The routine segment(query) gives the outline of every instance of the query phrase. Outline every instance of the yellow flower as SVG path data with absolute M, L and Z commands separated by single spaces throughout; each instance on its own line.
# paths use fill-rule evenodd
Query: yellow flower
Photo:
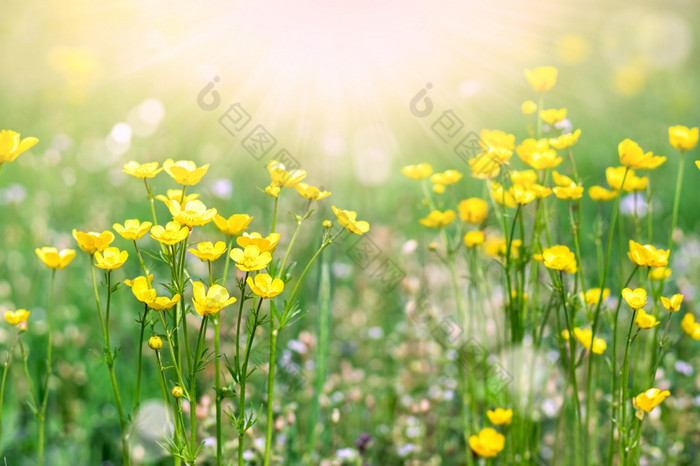
M 685 126 L 678 125 L 676 126 L 669 127 L 669 141 L 671 146 L 681 151 L 692 150 L 698 144 L 699 130 L 697 127 L 689 128 Z
M 541 66 L 531 70 L 527 69 L 525 71 L 526 78 L 529 83 L 536 92 L 544 92 L 550 90 L 556 83 L 558 72 L 556 68 L 552 66 Z
M 562 108 L 560 109 L 551 109 L 541 110 L 539 113 L 540 118 L 550 125 L 553 125 L 565 119 L 567 114 L 567 108 Z
M 534 184 L 529 188 L 533 191 L 534 191 L 537 198 L 545 198 L 552 194 L 552 189 L 546 187 L 538 184 Z
M 581 129 L 578 129 L 572 133 L 563 134 L 556 138 L 550 138 L 548 141 L 550 145 L 556 149 L 565 149 L 572 146 L 576 144 L 581 133 Z
M 537 179 L 537 173 L 533 170 L 529 169 L 527 170 L 517 171 L 513 170 L 508 173 L 513 184 L 519 184 L 526 187 L 531 187 L 536 183 Z
M 72 232 L 73 236 L 76 240 L 80 249 L 87 253 L 92 255 L 96 252 L 101 252 L 107 248 L 115 238 L 113 232 L 106 230 L 100 233 L 94 232 L 81 232 L 74 229 Z
M 155 289 L 151 288 L 151 283 L 153 276 L 152 274 L 147 277 L 145 276 L 138 276 L 132 280 L 128 279 L 124 280 L 124 283 L 131 288 L 132 292 L 138 301 L 149 305 L 155 298 L 157 293 Z
M 466 247 L 471 248 L 480 245 L 484 242 L 484 233 L 481 231 L 470 231 L 464 235 L 463 240 Z
M 191 228 L 195 226 L 201 226 L 206 224 L 213 220 L 217 213 L 216 208 L 208 209 L 200 200 L 195 200 L 184 203 L 182 205 L 177 201 L 171 200 L 166 203 L 175 222 L 186 225 Z
M 555 170 L 553 170 L 552 173 L 554 183 L 558 186 L 563 187 L 568 187 L 576 184 L 574 180 L 567 176 L 559 173 Z
M 188 194 L 183 197 L 181 189 L 169 189 L 166 191 L 166 195 L 157 195 L 155 199 L 162 201 L 167 205 L 169 201 L 174 200 L 178 202 L 182 199 L 182 204 L 198 199 L 200 195 L 198 193 Z
M 499 238 L 491 238 L 485 241 L 484 246 L 486 253 L 491 256 L 497 258 L 506 256 L 507 250 L 507 243 L 505 238 L 501 237 Z M 518 239 L 514 239 L 511 244 L 511 257 L 515 258 L 519 257 L 519 250 L 522 245 L 522 240 Z
M 433 210 L 427 217 L 419 220 L 421 225 L 432 228 L 440 228 L 449 225 L 455 218 L 455 212 L 452 210 L 447 210 L 443 212 L 438 210 Z
M 487 216 L 488 212 L 488 205 L 486 201 L 478 198 L 468 198 L 460 202 L 458 206 L 459 215 L 461 220 L 467 223 L 475 224 L 479 224 L 483 222 Z
M 280 238 L 280 233 L 272 233 L 266 237 L 262 237 L 260 233 L 253 232 L 249 234 L 247 233 L 237 239 L 237 244 L 243 248 L 245 248 L 250 245 L 254 245 L 258 247 L 261 253 L 268 251 L 270 252 L 274 252 Z
M 622 291 L 622 296 L 626 302 L 631 308 L 636 309 L 640 309 L 644 307 L 647 303 L 647 294 L 645 290 L 641 288 L 638 288 L 633 290 L 629 288 L 624 288 Z
M 38 143 L 38 139 L 34 137 L 27 137 L 23 139 L 20 138 L 20 133 L 10 130 L 0 130 L 0 166 L 4 163 L 14 161 L 19 155 L 28 150 Z
M 259 247 L 255 245 L 248 245 L 243 249 L 235 248 L 230 253 L 230 258 L 236 262 L 236 266 L 242 271 L 246 272 L 260 270 L 266 267 L 271 261 L 271 252 L 261 252 Z
M 272 298 L 282 293 L 284 286 L 284 282 L 278 278 L 273 279 L 269 274 L 260 273 L 255 276 L 254 280 L 249 276 L 246 281 L 253 293 L 262 298 Z
M 478 154 L 474 157 L 468 160 L 468 164 L 472 172 L 472 176 L 479 179 L 488 179 L 493 178 L 499 174 L 501 165 L 508 162 L 512 155 L 512 150 L 501 147 L 491 147 L 486 151 Z
M 670 391 L 666 390 L 662 391 L 657 388 L 653 388 L 644 392 L 633 398 L 633 405 L 636 409 L 640 409 L 646 412 L 650 412 L 670 395 Z
M 646 190 L 648 179 L 647 177 L 636 177 L 634 170 L 629 169 L 624 184 L 624 190 L 628 192 L 633 192 Z M 609 185 L 614 189 L 619 191 L 621 188 L 622 182 L 626 168 L 623 166 L 618 167 L 608 167 L 606 170 L 606 178 Z
M 163 169 L 179 184 L 185 185 L 185 186 L 198 184 L 207 171 L 210 164 L 206 164 L 198 168 L 193 161 L 185 160 L 181 160 L 176 162 L 171 159 L 167 159 L 163 164 Z
M 165 227 L 158 225 L 152 226 L 150 234 L 152 238 L 165 245 L 173 245 L 185 240 L 189 234 L 189 228 L 180 224 L 180 223 L 173 221 L 168 223 Z
M 264 189 L 265 193 L 274 198 L 278 198 L 279 195 L 281 190 L 281 187 L 277 185 L 271 184 Z
M 511 193 L 515 202 L 522 205 L 526 205 L 536 199 L 536 195 L 535 191 L 524 186 L 523 185 L 515 184 L 509 190 Z
M 370 226 L 368 222 L 364 221 L 357 221 L 356 218 L 357 215 L 355 211 L 343 210 L 332 206 L 332 209 L 336 216 L 340 225 L 347 229 L 352 233 L 360 235 L 369 231 Z
M 561 331 L 561 336 L 563 340 L 568 341 L 570 340 L 570 334 L 568 330 L 569 329 L 565 329 Z
M 156 296 L 149 304 L 148 302 L 150 308 L 157 311 L 161 311 L 170 309 L 178 303 L 181 297 L 181 294 L 175 294 L 171 299 L 166 296 Z
M 487 410 L 487 416 L 492 424 L 496 425 L 509 425 L 511 424 L 513 412 L 512 409 L 506 409 L 498 408 L 494 410 Z
M 554 187 L 553 191 L 557 198 L 565 200 L 574 200 L 582 198 L 584 187 L 573 184 L 566 187 L 560 186 Z
M 113 225 L 113 229 L 125 239 L 130 240 L 136 240 L 142 238 L 150 229 L 153 223 L 149 222 L 145 222 L 141 223 L 138 219 L 129 219 L 125 221 L 123 225 L 116 223 Z
M 4 317 L 7 322 L 12 325 L 16 325 L 22 322 L 26 322 L 30 314 L 30 311 L 23 309 L 19 309 L 15 311 L 6 311 Z
M 306 171 L 298 169 L 287 171 L 283 164 L 275 160 L 268 161 L 267 168 L 273 185 L 275 185 L 292 188 L 307 176 Z
M 253 217 L 246 214 L 235 214 L 227 219 L 222 216 L 217 214 L 213 220 L 219 230 L 224 234 L 230 236 L 236 236 L 240 234 L 248 228 L 251 221 L 252 221 Z
M 445 189 L 445 185 L 439 184 L 434 184 L 432 188 L 433 190 L 436 194 L 440 194 L 444 193 Z
M 629 240 L 629 248 L 628 257 L 633 263 L 641 267 L 667 267 L 670 250 L 665 250 L 657 249 L 652 245 L 642 245 L 632 240 Z
M 331 192 L 327 191 L 322 191 L 317 187 L 308 185 L 308 184 L 299 182 L 294 186 L 297 191 L 303 198 L 313 200 L 320 200 L 325 198 L 331 195 Z
M 203 282 L 193 282 L 193 303 L 196 311 L 199 315 L 208 316 L 217 313 L 222 309 L 237 301 L 236 297 L 229 297 L 229 292 L 222 286 L 214 284 L 207 291 Z
M 159 164 L 158 162 L 153 162 L 141 164 L 135 161 L 130 161 L 123 166 L 123 172 L 136 178 L 142 179 L 155 177 L 159 173 L 164 169 L 162 168 L 158 168 Z
M 537 170 L 541 170 L 549 168 L 553 168 L 559 165 L 563 159 L 557 155 L 556 151 L 550 148 L 547 139 L 536 140 L 531 138 L 527 138 L 516 148 L 516 152 L 523 162 Z
M 482 129 L 480 133 L 480 144 L 483 150 L 488 151 L 489 149 L 502 148 L 512 152 L 515 146 L 515 136 L 500 130 L 492 130 Z
M 602 293 L 602 299 L 601 296 L 601 288 L 593 288 L 586 291 L 585 293 L 581 292 L 580 295 L 581 299 L 587 304 L 592 305 L 596 305 L 599 300 L 605 300 L 610 294 L 610 289 L 605 288 Z
M 430 176 L 433 172 L 432 166 L 427 163 L 423 163 L 415 165 L 409 165 L 402 168 L 401 171 L 407 177 L 415 180 L 419 180 L 424 179 Z
M 503 450 L 505 442 L 505 437 L 492 428 L 488 427 L 482 429 L 479 434 L 470 436 L 469 441 L 470 448 L 478 455 L 485 458 L 492 458 L 497 456 L 499 452 Z
M 661 301 L 664 307 L 671 312 L 676 312 L 680 310 L 681 306 L 684 296 L 681 294 L 674 294 L 670 299 L 662 296 Z
M 532 114 L 536 112 L 538 108 L 536 103 L 535 102 L 531 100 L 526 100 L 528 101 L 523 102 L 521 106 L 521 110 L 523 114 L 527 115 Z
M 634 169 L 654 169 L 664 163 L 667 157 L 659 156 L 654 156 L 651 152 L 645 153 L 637 143 L 629 139 L 624 139 L 618 146 L 620 161 L 624 166 Z
M 213 261 L 219 258 L 226 250 L 226 245 L 223 241 L 219 241 L 214 244 L 211 242 L 201 242 L 196 245 L 196 249 L 191 248 L 187 250 L 194 255 L 202 261 Z
M 647 313 L 642 309 L 638 309 L 637 314 L 635 319 L 635 323 L 642 329 L 648 329 L 652 328 L 660 323 L 654 316 Z
M 62 269 L 68 265 L 72 261 L 76 254 L 75 250 L 71 249 L 64 249 L 59 252 L 56 248 L 50 247 L 44 247 L 35 249 L 37 255 L 48 268 L 58 269 Z
M 445 186 L 453 184 L 457 182 L 461 179 L 463 175 L 459 172 L 455 170 L 446 170 L 445 172 L 433 174 L 430 178 L 430 181 L 436 184 Z
M 184 393 L 183 389 L 179 386 L 175 386 L 171 391 L 172 396 L 175 398 L 181 398 L 184 394 Z
M 577 269 L 577 262 L 574 253 L 570 251 L 568 247 L 560 245 L 557 245 L 543 250 L 542 254 L 544 265 L 548 268 L 555 270 L 563 271 L 567 273 L 575 273 Z
M 574 328 L 574 334 L 577 340 L 589 351 L 591 351 L 596 354 L 603 354 L 603 353 L 607 347 L 606 343 L 603 339 L 597 338 L 597 337 L 593 339 L 592 349 L 591 350 L 592 329 L 586 329 Z
M 652 280 L 660 281 L 660 280 L 668 278 L 671 274 L 672 270 L 667 267 L 658 267 L 650 269 L 649 278 Z
M 681 326 L 684 332 L 694 339 L 696 340 L 700 340 L 700 323 L 695 323 L 694 315 L 690 313 L 686 313 L 681 323 Z
M 148 341 L 148 345 L 151 349 L 156 350 L 158 350 L 162 348 L 163 344 L 162 340 L 160 337 L 156 336 L 151 336 Z
M 512 208 L 516 207 L 515 201 L 512 194 L 511 190 L 504 190 L 501 184 L 493 181 L 490 184 L 492 198 L 499 204 L 507 207 Z
M 102 253 L 98 252 L 95 253 L 96 266 L 103 269 L 112 270 L 119 268 L 124 264 L 128 257 L 128 251 L 121 251 L 115 247 L 110 247 L 105 249 Z
M 618 190 L 608 190 L 600 186 L 592 186 L 589 190 L 589 195 L 593 201 L 599 201 L 603 201 L 602 202 L 614 200 L 618 194 Z

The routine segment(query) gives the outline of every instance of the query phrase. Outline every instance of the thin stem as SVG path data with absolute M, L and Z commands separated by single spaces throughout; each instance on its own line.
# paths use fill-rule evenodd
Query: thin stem
M 197 448 L 197 429 L 196 406 L 197 402 L 196 395 L 196 375 L 199 368 L 200 358 L 208 321 L 208 317 L 206 314 L 202 320 L 200 327 L 193 357 L 193 363 L 190 375 L 190 391 L 189 395 L 190 407 L 190 446 L 193 458 Z
M 637 309 L 633 309 L 633 313 L 630 322 L 628 331 L 622 369 L 622 388 L 620 391 L 621 398 L 620 399 L 622 415 L 618 422 L 624 427 L 623 434 L 619 436 L 619 440 L 622 444 L 623 457 L 626 459 L 627 455 L 627 450 L 624 441 L 627 435 L 627 423 L 626 419 L 627 403 L 629 396 L 629 353 L 631 345 L 633 339 L 631 335 L 637 311 Z M 625 460 L 622 464 L 626 464 Z
M 19 341 L 21 337 L 21 333 L 18 333 L 15 340 L 8 350 L 6 359 L 4 365 L 3 370 L 2 381 L 0 385 L 0 445 L 2 440 L 2 414 L 5 386 L 7 375 L 9 371 L 9 367 L 11 362 L 11 357 L 15 347 Z M 0 167 L 2 166 L 0 163 Z
M 267 418 L 265 443 L 264 466 L 269 466 L 270 463 L 273 425 L 273 409 L 274 387 L 274 380 L 276 357 L 276 345 L 278 333 L 278 329 L 275 327 L 273 318 L 271 318 L 269 335 L 270 335 L 269 369 L 268 374 L 267 399 Z
M 239 434 L 238 457 L 238 461 L 239 465 L 243 466 L 243 450 L 245 433 L 248 427 L 245 410 L 246 388 L 248 373 L 248 366 L 250 353 L 258 324 L 258 318 L 263 299 L 260 297 L 257 307 L 253 313 L 253 324 L 249 329 L 243 363 L 239 376 L 240 380 L 239 408 L 238 427 Z
M 51 274 L 49 300 L 47 309 L 48 325 L 47 358 L 47 364 L 46 375 L 42 395 L 43 397 L 38 416 L 39 420 L 39 429 L 38 464 L 43 465 L 46 411 L 49 393 L 49 383 L 52 372 L 52 350 L 53 308 L 54 290 L 56 269 L 52 269 Z
M 139 342 L 137 360 L 137 379 L 135 391 L 135 400 L 134 405 L 133 412 L 137 412 L 140 405 L 140 393 L 142 374 L 142 358 L 144 339 L 145 328 L 147 322 L 146 318 L 148 314 L 149 309 L 147 304 L 144 304 L 144 311 L 143 315 L 140 320 L 141 327 L 140 330 Z
M 153 225 L 157 225 L 158 223 L 155 209 L 154 204 L 154 197 L 151 189 L 146 178 L 143 178 L 144 182 L 147 192 L 147 197 L 149 201 L 153 220 Z

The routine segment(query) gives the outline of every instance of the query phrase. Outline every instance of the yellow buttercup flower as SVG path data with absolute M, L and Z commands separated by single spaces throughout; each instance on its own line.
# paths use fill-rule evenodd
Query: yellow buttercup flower
M 150 234 L 152 238 L 165 245 L 173 245 L 185 240 L 189 234 L 189 229 L 187 226 L 183 226 L 177 222 L 173 221 L 168 223 L 165 227 L 158 225 L 152 226 Z
M 183 198 L 181 189 L 169 189 L 166 191 L 166 195 L 157 195 L 156 199 L 164 202 L 167 206 L 169 201 L 173 200 L 178 202 L 182 199 L 181 205 L 182 204 L 198 199 L 200 195 L 198 193 L 186 194 Z
M 300 182 L 295 185 L 296 190 L 303 198 L 313 200 L 320 200 L 325 198 L 331 195 L 331 192 L 327 191 L 321 191 L 321 189 L 317 187 L 308 185 L 308 184 Z
M 148 345 L 151 349 L 156 350 L 158 350 L 162 348 L 163 344 L 162 340 L 160 337 L 156 336 L 151 336 L 148 341 Z
M 650 412 L 670 395 L 670 391 L 666 390 L 662 391 L 657 388 L 653 388 L 644 392 L 633 398 L 633 405 L 636 409 L 640 409 L 646 412 Z
M 487 410 L 487 416 L 491 423 L 495 425 L 510 425 L 512 420 L 513 410 L 509 409 L 497 408 L 496 410 Z
M 455 212 L 452 210 L 447 210 L 443 212 L 438 210 L 433 210 L 427 217 L 419 220 L 422 225 L 431 228 L 440 228 L 449 225 L 455 218 Z
M 261 252 L 259 247 L 254 245 L 248 245 L 243 249 L 235 248 L 230 253 L 230 258 L 236 262 L 236 266 L 242 271 L 247 272 L 260 270 L 266 267 L 271 262 L 271 253 L 267 251 L 265 252 Z
M 153 276 L 152 274 L 147 277 L 145 276 L 138 276 L 132 280 L 128 279 L 124 280 L 124 283 L 131 288 L 133 294 L 136 298 L 139 301 L 146 304 L 150 304 L 156 297 L 157 291 L 151 287 L 151 283 Z
M 74 229 L 72 232 L 73 236 L 76 240 L 80 249 L 87 253 L 92 255 L 96 252 L 101 252 L 107 248 L 115 238 L 113 232 L 106 230 L 100 233 L 94 232 L 82 232 Z
M 556 83 L 558 72 L 556 68 L 552 66 L 541 66 L 531 70 L 527 69 L 525 71 L 526 78 L 529 83 L 536 92 L 544 92 L 550 90 Z
M 336 216 L 341 226 L 342 226 L 352 233 L 360 235 L 369 231 L 370 226 L 368 222 L 364 221 L 357 221 L 356 218 L 357 215 L 355 211 L 343 210 L 332 206 L 332 209 Z
M 401 170 L 402 174 L 403 174 L 409 178 L 416 180 L 424 179 L 430 176 L 433 172 L 431 165 L 427 163 L 420 163 L 422 164 L 404 166 Z
M 434 184 L 432 188 L 433 190 L 436 194 L 440 194 L 444 193 L 445 189 L 445 185 L 439 184 Z
M 648 177 L 637 177 L 633 169 L 629 169 L 625 179 L 624 188 L 625 191 L 630 192 L 644 191 L 647 187 L 648 181 Z M 606 178 L 609 185 L 614 189 L 619 191 L 622 186 L 622 182 L 626 168 L 623 166 L 618 167 L 608 167 L 606 170 Z
M 529 138 L 521 143 L 515 150 L 523 162 L 537 170 L 541 170 L 549 168 L 553 168 L 559 165 L 563 159 L 557 155 L 556 151 L 550 148 L 548 140 L 544 139 L 537 140 Z
M 498 238 L 490 238 L 484 242 L 484 248 L 487 254 L 496 258 L 504 257 L 507 252 L 507 243 L 504 237 Z M 515 258 L 519 257 L 519 251 L 522 246 L 522 240 L 518 239 L 514 239 L 511 244 L 511 257 Z
M 657 281 L 664 280 L 670 276 L 672 271 L 669 267 L 656 267 L 650 269 L 649 276 L 650 280 L 655 280 Z
M 72 261 L 76 254 L 75 250 L 71 249 L 66 249 L 59 251 L 53 247 L 43 247 L 35 249 L 35 253 L 48 268 L 58 269 L 62 269 L 68 265 Z
M 565 149 L 572 146 L 576 144 L 578 140 L 581 133 L 581 129 L 578 129 L 572 133 L 567 133 L 563 134 L 556 138 L 550 138 L 548 141 L 550 145 L 556 149 Z
M 618 190 L 608 190 L 600 186 L 592 186 L 588 192 L 592 200 L 597 201 L 602 201 L 602 202 L 614 200 L 618 194 Z
M 524 102 L 523 102 L 521 106 L 521 110 L 523 114 L 528 115 L 532 114 L 536 112 L 538 108 L 537 104 L 533 101 L 532 100 L 528 100 Z
M 601 295 L 601 288 L 592 288 L 583 293 L 582 291 L 580 294 L 581 299 L 587 304 L 592 305 L 596 305 L 599 300 L 605 300 L 610 294 L 610 289 L 606 288 L 602 291 L 602 298 Z
M 433 174 L 430 178 L 430 181 L 436 184 L 446 186 L 453 184 L 459 181 L 463 176 L 459 171 L 455 170 L 446 170 L 445 172 Z
M 584 187 L 573 184 L 567 187 L 559 186 L 552 188 L 554 193 L 557 198 L 564 200 L 573 200 L 580 199 L 583 195 Z
M 245 233 L 242 237 L 237 238 L 236 242 L 240 247 L 245 248 L 250 245 L 254 245 L 258 247 L 261 253 L 267 251 L 274 252 L 280 238 L 280 233 L 272 233 L 266 237 L 262 237 L 260 233 L 256 232 L 249 233 L 251 234 Z
M 496 177 L 500 172 L 501 166 L 509 161 L 512 155 L 512 150 L 501 147 L 491 147 L 484 152 L 478 154 L 474 157 L 468 160 L 468 164 L 472 172 L 472 176 L 479 179 L 488 179 Z
M 598 338 L 594 338 L 592 343 L 592 329 L 586 329 L 574 328 L 574 334 L 576 338 L 587 350 L 592 352 L 596 354 L 603 354 L 607 346 L 606 342 L 602 339 Z
M 638 288 L 633 290 L 629 288 L 624 288 L 622 291 L 622 296 L 627 304 L 634 309 L 640 309 L 647 305 L 647 294 L 645 290 L 641 288 Z
M 570 340 L 570 334 L 568 330 L 569 329 L 563 329 L 560 334 L 563 340 L 568 341 Z
M 175 386 L 171 391 L 172 396 L 175 398 L 181 398 L 183 395 L 184 397 L 184 390 L 179 386 Z
M 223 241 L 219 241 L 214 244 L 211 242 L 201 242 L 196 245 L 196 249 L 192 248 L 187 250 L 202 261 L 213 261 L 219 258 L 227 249 L 226 245 Z
M 694 318 L 694 315 L 690 313 L 686 313 L 681 323 L 682 330 L 692 338 L 696 340 L 700 340 L 700 323 L 697 323 Z
M 157 311 L 161 311 L 168 310 L 175 306 L 179 302 L 181 295 L 176 293 L 171 299 L 166 296 L 156 296 L 149 304 L 148 302 L 150 308 Z
M 122 251 L 115 247 L 110 247 L 101 252 L 96 252 L 95 254 L 96 266 L 103 269 L 112 270 L 119 268 L 124 264 L 128 257 L 128 251 Z
M 513 184 L 519 184 L 526 187 L 530 187 L 536 184 L 537 178 L 537 173 L 533 170 L 529 169 L 520 171 L 513 170 L 509 172 L 509 176 Z
M 537 198 L 541 199 L 549 196 L 553 193 L 552 189 L 546 187 L 538 184 L 533 184 L 530 188 L 535 194 Z
M 488 427 L 481 430 L 478 435 L 471 435 L 469 439 L 470 448 L 478 455 L 485 458 L 492 458 L 497 456 L 499 452 L 503 450 L 505 443 L 505 437 L 492 428 Z
M 655 248 L 653 245 L 643 245 L 632 240 L 629 240 L 629 248 L 628 257 L 633 263 L 641 267 L 665 267 L 668 263 L 668 261 L 670 250 L 663 250 Z
M 135 161 L 130 161 L 123 166 L 123 172 L 134 177 L 139 179 L 152 178 L 154 177 L 164 169 L 159 167 L 159 162 L 153 162 L 141 164 Z
M 567 273 L 575 273 L 577 269 L 577 262 L 574 253 L 570 251 L 568 247 L 561 245 L 557 245 L 543 250 L 542 255 L 544 265 L 548 268 L 555 270 L 563 271 Z
M 17 325 L 22 322 L 25 322 L 29 319 L 30 311 L 23 309 L 19 309 L 14 311 L 6 311 L 4 317 L 7 322 L 12 325 Z
M 216 208 L 208 209 L 200 200 L 195 200 L 184 203 L 182 205 L 177 201 L 171 200 L 166 203 L 175 222 L 186 225 L 191 228 L 195 226 L 201 226 L 206 224 L 213 220 L 217 213 Z
M 163 169 L 179 184 L 187 186 L 194 185 L 200 182 L 203 176 L 207 173 L 209 167 L 209 163 L 199 167 L 196 166 L 195 162 L 187 160 L 181 160 L 176 162 L 171 159 L 167 159 L 163 164 Z
M 460 202 L 458 206 L 459 215 L 461 220 L 467 223 L 476 224 L 476 225 L 480 224 L 486 219 L 488 212 L 488 205 L 486 201 L 478 198 L 468 198 Z
M 0 166 L 4 163 L 13 161 L 20 155 L 31 148 L 39 142 L 37 138 L 33 137 L 20 138 L 20 133 L 10 130 L 0 130 Z
M 306 177 L 307 175 L 305 171 L 300 169 L 295 169 L 287 171 L 283 164 L 275 160 L 268 161 L 267 167 L 273 186 L 275 185 L 289 188 L 293 187 Z
M 515 136 L 500 130 L 492 130 L 482 129 L 480 133 L 480 145 L 484 151 L 488 151 L 489 149 L 502 148 L 512 152 L 515 146 Z
M 228 291 L 222 286 L 214 284 L 207 290 L 203 282 L 193 282 L 193 303 L 196 311 L 199 315 L 208 316 L 217 313 L 222 309 L 236 302 L 237 298 L 229 296 Z
M 572 185 L 576 185 L 575 181 L 571 178 L 565 175 L 559 173 L 555 170 L 553 170 L 552 173 L 554 183 L 558 186 L 563 187 L 568 187 Z
M 116 223 L 113 225 L 113 229 L 125 239 L 130 240 L 136 240 L 142 238 L 150 229 L 153 223 L 149 222 L 145 222 L 141 223 L 138 219 L 129 219 L 124 222 L 124 225 Z
M 638 309 L 636 317 L 635 322 L 638 327 L 642 329 L 648 329 L 652 328 L 660 323 L 654 316 L 647 313 L 642 309 Z
M 278 197 L 281 191 L 281 187 L 277 185 L 271 184 L 265 188 L 264 192 L 271 197 L 275 198 L 279 198 Z
M 284 282 L 278 278 L 273 279 L 269 274 L 259 273 L 254 278 L 248 277 L 246 281 L 253 293 L 262 298 L 272 298 L 282 293 L 284 286 Z
M 683 300 L 684 296 L 681 294 L 674 294 L 671 298 L 661 297 L 661 301 L 664 307 L 671 312 L 676 312 L 680 310 Z
M 659 156 L 655 156 L 650 152 L 645 153 L 637 143 L 629 139 L 624 139 L 618 146 L 620 161 L 624 166 L 634 169 L 654 169 L 664 163 L 667 157 Z
M 515 202 L 522 205 L 526 205 L 536 199 L 536 193 L 535 191 L 524 186 L 523 185 L 515 184 L 509 190 L 511 193 Z
M 237 236 L 247 229 L 253 218 L 252 216 L 245 214 L 235 214 L 227 219 L 222 216 L 217 214 L 213 220 L 219 230 L 224 234 L 230 236 Z
M 471 248 L 480 245 L 484 242 L 484 233 L 481 231 L 470 231 L 464 235 L 463 240 L 466 247 Z
M 539 113 L 540 118 L 548 124 L 553 125 L 565 119 L 567 114 L 567 108 L 562 108 L 560 109 L 551 109 L 541 110 Z
M 492 181 L 490 184 L 492 198 L 499 204 L 511 208 L 517 207 L 514 199 L 511 190 L 504 190 L 502 184 Z
M 699 131 L 698 127 L 690 128 L 680 125 L 669 127 L 669 141 L 671 146 L 681 151 L 691 150 L 697 146 L 699 135 Z

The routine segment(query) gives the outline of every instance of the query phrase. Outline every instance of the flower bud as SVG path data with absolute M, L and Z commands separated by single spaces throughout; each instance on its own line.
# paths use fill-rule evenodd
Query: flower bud
M 184 393 L 183 389 L 179 386 L 175 386 L 171 391 L 172 396 L 176 398 L 181 398 L 184 394 Z
M 148 345 L 151 349 L 156 350 L 158 350 L 162 348 L 163 344 L 162 340 L 160 337 L 156 336 L 152 336 L 148 341 Z
M 439 246 L 437 242 L 430 242 L 428 245 L 428 250 L 433 251 L 433 252 L 438 250 Z
M 324 228 L 329 229 L 333 227 L 332 221 L 328 220 L 324 220 L 322 225 L 323 225 Z

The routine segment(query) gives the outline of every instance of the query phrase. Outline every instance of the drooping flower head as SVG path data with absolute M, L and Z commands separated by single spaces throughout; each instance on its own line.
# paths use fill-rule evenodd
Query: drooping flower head
M 352 233 L 360 235 L 369 231 L 370 226 L 368 222 L 356 220 L 357 214 L 355 211 L 343 210 L 332 206 L 332 209 L 340 224 L 342 226 Z

